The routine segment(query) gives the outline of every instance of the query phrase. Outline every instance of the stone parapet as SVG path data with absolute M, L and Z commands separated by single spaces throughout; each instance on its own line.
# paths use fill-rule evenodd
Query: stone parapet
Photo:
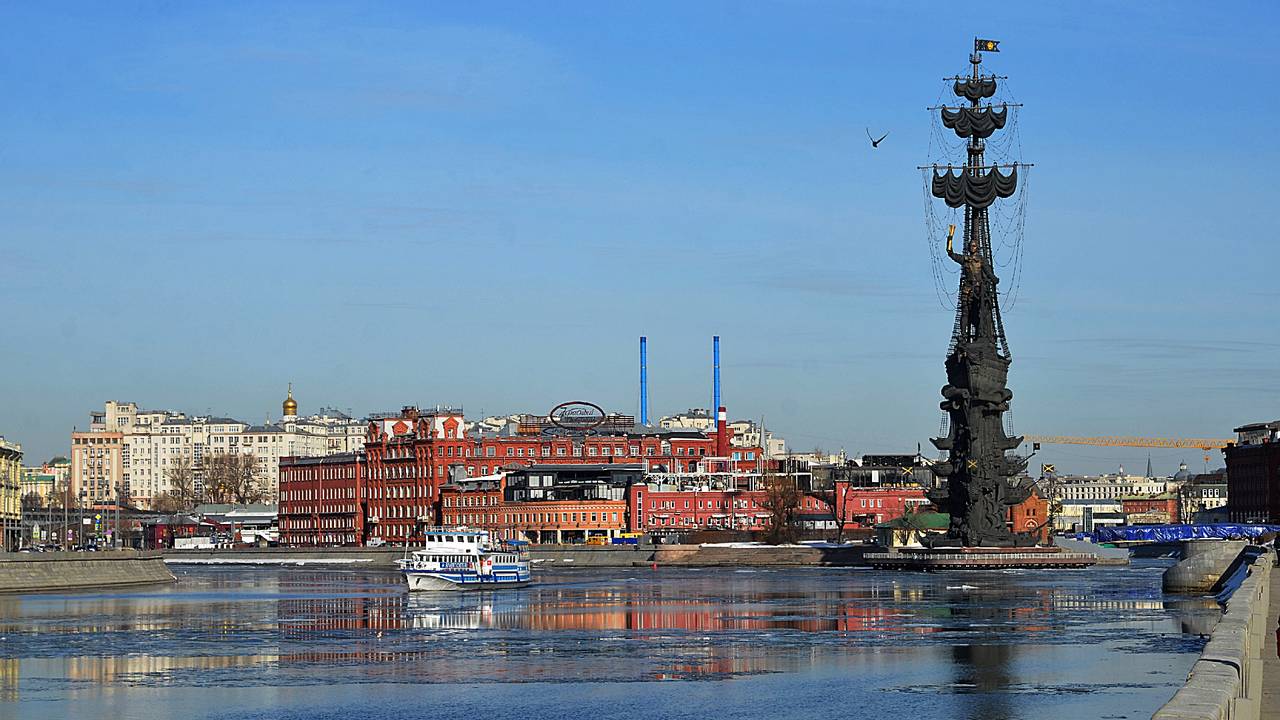
M 1235 591 L 1228 602 L 1226 614 L 1214 629 L 1201 656 L 1193 666 L 1186 683 L 1170 700 L 1154 714 L 1153 720 L 1253 720 L 1260 717 L 1262 694 L 1262 653 L 1265 645 L 1270 605 L 1270 581 L 1276 556 L 1273 550 L 1255 558 L 1249 569 L 1249 575 Z
M 129 550 L 122 551 L 81 553 L 72 552 L 52 553 L 0 553 L 0 593 L 56 592 L 107 587 L 171 583 L 176 580 L 158 553 L 141 553 Z

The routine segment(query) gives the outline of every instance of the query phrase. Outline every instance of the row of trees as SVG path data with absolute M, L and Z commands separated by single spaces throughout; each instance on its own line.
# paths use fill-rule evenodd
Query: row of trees
M 152 510 L 167 513 L 179 513 L 189 511 L 201 503 L 249 504 L 263 501 L 267 495 L 257 479 L 259 460 L 253 454 L 222 454 L 206 457 L 199 467 L 202 482 L 197 487 L 195 470 L 189 465 L 176 466 L 169 469 L 165 477 L 170 490 L 153 498 Z M 27 493 L 22 499 L 23 510 L 28 512 L 78 509 L 83 503 L 82 499 L 69 489 L 65 480 L 56 484 L 46 498 L 36 493 Z M 121 497 L 121 502 L 127 505 L 130 499 L 126 495 Z
M 152 508 L 160 512 L 175 513 L 186 512 L 203 503 L 247 504 L 261 502 L 266 495 L 257 478 L 259 462 L 255 455 L 232 453 L 206 456 L 200 465 L 201 483 L 197 484 L 195 470 L 190 466 L 176 466 L 167 470 L 165 478 L 170 490 L 153 498 Z

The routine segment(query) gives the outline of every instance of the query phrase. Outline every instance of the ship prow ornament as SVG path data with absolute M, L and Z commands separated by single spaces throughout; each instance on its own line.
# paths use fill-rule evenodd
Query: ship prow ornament
M 957 105 L 937 107 L 942 125 L 965 141 L 966 158 L 963 165 L 928 165 L 930 194 L 963 214 L 959 238 L 955 237 L 956 225 L 951 225 L 946 238 L 946 257 L 959 269 L 955 322 L 945 365 L 947 377 L 941 408 L 947 415 L 946 434 L 931 441 L 948 455 L 932 467 L 940 482 L 929 494 L 930 501 L 951 517 L 948 534 L 929 538 L 931 547 L 1019 547 L 1036 545 L 1038 532 L 1021 532 L 1009 526 L 1009 509 L 1027 499 L 1033 490 L 1032 481 L 1023 475 L 1028 459 L 1011 453 L 1023 440 L 1006 432 L 1005 417 L 1014 393 L 1006 385 L 1011 358 L 1000 309 L 1000 283 L 993 254 L 990 214 L 994 205 L 1018 192 L 1020 162 L 987 164 L 985 156 L 991 138 L 1006 127 L 1013 104 L 989 104 L 1003 78 L 982 73 L 982 52 L 996 51 L 997 41 L 975 40 L 969 76 L 950 78 Z

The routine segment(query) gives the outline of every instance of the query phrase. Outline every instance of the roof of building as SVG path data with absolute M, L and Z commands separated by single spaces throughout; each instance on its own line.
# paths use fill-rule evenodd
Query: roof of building
M 281 467 L 288 465 L 295 466 L 333 464 L 344 464 L 354 462 L 362 462 L 365 458 L 365 454 L 362 450 L 356 452 L 338 453 L 321 456 L 286 456 L 279 458 Z
M 563 471 L 596 472 L 608 470 L 613 471 L 634 471 L 643 472 L 646 466 L 642 463 L 594 463 L 572 464 L 554 464 L 550 463 L 544 464 L 538 463 L 531 466 L 520 467 L 517 472 L 524 471 L 533 472 L 546 471 L 559 472 Z
M 1245 432 L 1249 432 L 1259 430 L 1273 430 L 1280 429 L 1280 420 L 1275 421 L 1251 423 L 1236 428 L 1232 431 L 1238 433 Z
M 233 504 L 214 504 L 210 503 L 197 505 L 192 512 L 198 515 L 233 515 L 275 514 L 277 510 L 277 505 L 261 503 L 243 505 Z
M 910 528 L 920 530 L 946 530 L 950 524 L 950 517 L 948 513 L 923 512 L 897 518 L 875 525 L 879 527 L 901 529 Z

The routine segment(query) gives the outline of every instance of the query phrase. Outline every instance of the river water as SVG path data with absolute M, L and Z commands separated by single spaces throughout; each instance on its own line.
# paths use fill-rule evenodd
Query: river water
M 177 585 L 142 590 L 54 595 L 0 596 L 0 718 L 372 718 L 376 720 L 543 718 L 813 718 L 858 717 L 1071 719 L 1149 717 L 1181 684 L 1218 612 L 1212 602 L 1167 600 L 1160 594 L 1161 561 L 1136 561 L 1134 565 L 1081 570 L 900 574 L 857 569 L 541 569 L 534 587 L 491 594 L 406 594 L 397 574 L 352 566 L 175 566 Z

